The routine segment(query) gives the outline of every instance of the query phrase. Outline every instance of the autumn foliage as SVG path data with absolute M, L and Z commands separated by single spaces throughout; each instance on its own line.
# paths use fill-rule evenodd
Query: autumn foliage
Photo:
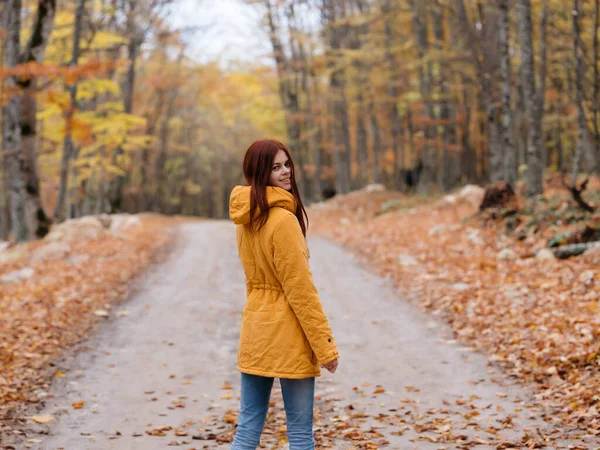
M 355 193 L 328 202 L 325 207 L 310 210 L 314 233 L 324 235 L 350 248 L 379 274 L 391 279 L 402 296 L 450 324 L 458 341 L 476 351 L 485 351 L 492 363 L 499 365 L 509 374 L 536 387 L 536 399 L 542 405 L 552 407 L 556 413 L 550 420 L 557 427 L 565 424 L 591 438 L 600 434 L 600 417 L 597 404 L 600 390 L 600 317 L 599 313 L 600 283 L 597 267 L 600 263 L 600 252 L 591 250 L 576 258 L 561 260 L 534 254 L 545 248 L 556 233 L 574 229 L 577 225 L 567 223 L 551 226 L 544 222 L 550 208 L 543 203 L 528 211 L 513 233 L 504 220 L 492 219 L 485 213 L 477 213 L 478 204 L 449 198 L 417 205 L 411 199 L 388 193 Z M 549 188 L 549 197 L 564 212 L 572 202 L 567 193 Z M 389 213 L 376 215 L 391 198 L 397 207 Z
M 33 277 L 12 281 L 3 278 L 0 282 L 0 309 L 2 313 L 0 332 L 2 339 L 0 346 L 0 418 L 20 418 L 20 413 L 27 404 L 40 402 L 47 393 L 53 376 L 62 376 L 54 364 L 63 356 L 65 351 L 86 337 L 96 324 L 108 317 L 119 317 L 119 301 L 128 295 L 133 287 L 132 281 L 142 272 L 171 241 L 172 236 L 166 220 L 150 216 L 143 218 L 143 226 L 118 234 L 107 233 L 95 239 L 86 239 L 70 243 L 67 252 L 54 256 L 38 257 L 48 243 L 43 241 L 18 246 L 4 253 L 10 255 L 0 262 L 0 275 L 3 277 L 24 269 L 33 271 Z

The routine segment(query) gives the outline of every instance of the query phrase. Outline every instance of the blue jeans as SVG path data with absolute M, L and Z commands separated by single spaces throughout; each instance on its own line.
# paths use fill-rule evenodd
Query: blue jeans
M 274 379 L 242 373 L 241 392 L 241 404 L 237 431 L 232 445 L 231 450 L 255 450 L 259 444 L 269 406 L 271 391 Z M 291 450 L 314 450 L 315 444 L 313 434 L 313 414 L 315 379 L 310 377 L 305 379 L 280 379 L 287 424 L 287 435 Z

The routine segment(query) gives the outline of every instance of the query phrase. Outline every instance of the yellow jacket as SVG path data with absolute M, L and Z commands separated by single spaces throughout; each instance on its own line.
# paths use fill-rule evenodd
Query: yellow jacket
M 306 378 L 320 375 L 319 363 L 326 364 L 338 358 L 338 351 L 326 316 L 313 281 L 308 261 L 308 249 L 298 221 L 295 215 L 296 202 L 292 195 L 284 189 L 276 187 L 267 187 L 267 197 L 270 208 L 267 222 L 256 235 L 245 226 L 250 220 L 250 186 L 235 186 L 230 197 L 230 218 L 235 222 L 239 255 L 246 276 L 247 298 L 243 313 L 238 356 L 238 369 L 244 373 L 262 376 L 282 378 Z

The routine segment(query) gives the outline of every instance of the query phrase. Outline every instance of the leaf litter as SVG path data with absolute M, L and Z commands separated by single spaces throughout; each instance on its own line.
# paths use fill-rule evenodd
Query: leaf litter
M 48 244 L 43 240 L 13 247 L 20 258 L 9 258 L 0 264 L 0 276 L 27 268 L 33 269 L 34 276 L 0 284 L 0 309 L 2 316 L 0 323 L 0 417 L 0 442 L 4 433 L 18 433 L 28 420 L 42 424 L 52 422 L 52 416 L 26 416 L 27 411 L 41 407 L 53 377 L 64 377 L 65 373 L 60 368 L 60 359 L 66 350 L 86 337 L 96 324 L 113 315 L 112 309 L 127 296 L 132 286 L 130 282 L 168 248 L 174 237 L 170 227 L 176 220 L 148 214 L 142 216 L 141 225 L 124 233 L 114 234 L 106 233 L 95 239 L 83 239 L 68 243 L 68 253 L 60 258 L 47 261 L 34 259 L 35 251 Z M 82 401 L 73 403 L 72 409 L 84 408 L 86 404 Z M 117 313 L 117 318 L 127 315 Z

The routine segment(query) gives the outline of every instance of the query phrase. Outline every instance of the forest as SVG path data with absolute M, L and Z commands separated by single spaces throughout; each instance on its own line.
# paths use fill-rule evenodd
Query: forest
M 263 13 L 262 30 L 272 49 L 269 63 L 199 63 L 190 57 L 184 31 L 169 25 L 168 12 L 178 4 L 171 0 L 3 0 L 0 68 L 3 152 L 0 198 L 0 239 L 27 241 L 46 235 L 51 224 L 89 214 L 150 212 L 225 218 L 230 188 L 242 182 L 241 159 L 250 142 L 270 136 L 287 143 L 296 162 L 299 187 L 309 203 L 381 182 L 387 189 L 428 194 L 450 191 L 465 184 L 520 183 L 529 199 L 543 193 L 545 177 L 560 173 L 565 187 L 586 204 L 581 195 L 587 184 L 577 177 L 600 172 L 598 32 L 599 0 L 245 0 Z

